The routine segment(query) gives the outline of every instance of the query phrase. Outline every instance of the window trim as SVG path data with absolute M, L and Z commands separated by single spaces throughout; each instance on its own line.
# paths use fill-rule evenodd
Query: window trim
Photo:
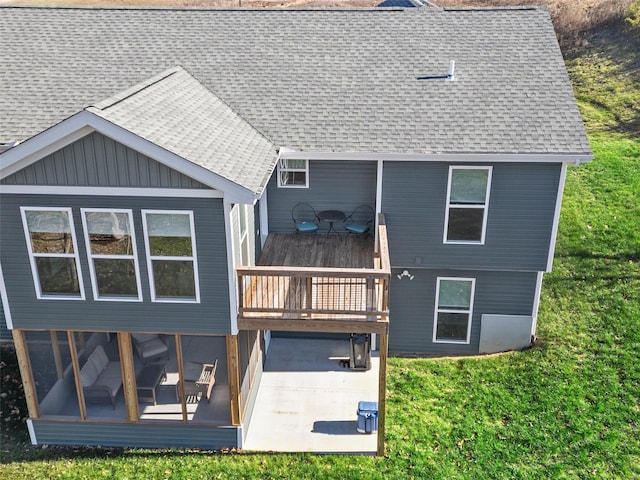
M 139 266 L 135 228 L 133 217 L 133 212 L 131 209 L 103 208 L 80 208 L 81 212 L 86 252 L 88 261 L 94 301 L 140 302 L 143 301 L 142 295 L 141 278 L 141 274 Z M 133 249 L 133 255 L 113 255 L 93 254 L 91 250 L 91 245 L 86 217 L 86 213 L 101 212 L 124 213 L 128 214 L 130 232 Z M 95 268 L 94 258 L 113 259 L 129 259 L 133 258 L 135 267 L 136 277 L 137 297 L 100 296 Z
M 277 180 L 278 188 L 309 188 L 309 160 L 305 159 L 279 158 L 277 165 Z M 285 184 L 282 183 L 282 172 L 305 172 L 305 185 Z M 284 162 L 288 162 L 289 160 L 294 161 L 299 161 L 301 160 L 305 162 L 305 168 L 294 168 L 286 166 Z
M 492 172 L 493 166 L 480 166 L 472 165 L 468 166 L 458 165 L 450 165 L 449 167 L 446 206 L 444 222 L 444 227 L 443 244 L 450 244 L 479 245 L 485 245 L 486 230 L 487 224 L 489 203 L 492 180 Z M 487 170 L 488 174 L 484 204 L 479 205 L 451 204 L 451 193 L 453 170 Z M 484 209 L 481 236 L 480 240 L 448 240 L 449 213 L 452 206 L 455 208 Z
M 86 300 L 85 293 L 77 239 L 73 215 L 72 207 L 49 207 L 21 206 L 20 209 L 23 226 L 32 273 L 32 277 L 34 284 L 37 299 L 42 300 Z M 58 253 L 46 254 L 33 252 L 31 237 L 26 217 L 27 211 L 49 211 L 66 212 L 68 216 L 74 250 L 73 254 Z M 37 268 L 36 259 L 40 257 L 74 258 L 76 267 L 77 276 L 77 280 L 79 284 L 79 295 L 54 295 L 43 293 L 41 289 L 39 273 Z
M 458 344 L 470 344 L 470 337 L 473 315 L 475 292 L 475 285 L 476 279 L 469 277 L 437 277 L 434 313 L 434 318 L 432 339 L 433 343 Z M 449 281 L 460 281 L 471 282 L 471 291 L 468 311 L 464 310 L 443 309 L 439 308 L 440 285 L 442 280 Z M 468 313 L 468 318 L 466 340 L 437 339 L 438 312 L 447 313 Z
M 200 303 L 200 293 L 195 228 L 193 211 L 189 210 L 166 210 L 142 209 L 141 213 L 143 224 L 144 240 L 149 283 L 151 297 L 151 301 L 155 303 Z M 147 214 L 184 215 L 188 215 L 190 224 L 190 229 L 192 253 L 191 257 L 185 256 L 152 256 L 150 250 L 147 220 Z M 195 299 L 163 298 L 157 298 L 154 278 L 152 260 L 179 261 L 193 261 L 195 295 Z

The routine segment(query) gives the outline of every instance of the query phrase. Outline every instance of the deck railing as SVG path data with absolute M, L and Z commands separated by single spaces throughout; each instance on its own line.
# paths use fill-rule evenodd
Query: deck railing
M 374 268 L 339 268 L 276 266 L 238 267 L 237 271 L 239 290 L 239 319 L 287 320 L 322 319 L 338 320 L 343 322 L 360 321 L 388 322 L 388 296 L 390 276 L 390 269 L 386 228 L 384 217 L 381 213 L 378 217 L 376 251 L 374 257 Z

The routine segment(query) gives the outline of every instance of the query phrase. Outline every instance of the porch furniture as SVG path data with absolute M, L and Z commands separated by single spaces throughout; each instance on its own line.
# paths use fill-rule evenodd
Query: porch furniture
M 195 362 L 185 362 L 183 370 L 184 378 L 184 392 L 186 399 L 195 398 L 199 401 L 204 394 L 209 404 L 213 387 L 215 384 L 215 378 L 218 362 L 217 358 L 213 364 L 203 364 Z M 177 397 L 180 401 L 180 393 L 179 388 L 177 385 Z
M 324 210 L 317 213 L 317 217 L 321 222 L 325 222 L 329 224 L 329 228 L 326 234 L 330 234 L 332 230 L 334 233 L 339 234 L 334 226 L 335 222 L 343 221 L 347 215 L 345 213 L 339 210 Z
M 156 334 L 136 333 L 131 334 L 136 351 L 143 364 L 147 364 L 162 358 L 169 359 L 169 351 L 164 339 L 161 335 Z
M 162 364 L 151 364 L 144 367 L 137 376 L 136 380 L 138 400 L 141 401 L 145 400 L 153 403 L 153 405 L 157 405 L 156 393 L 160 383 L 166 379 L 166 375 L 165 366 Z
M 349 215 L 344 220 L 345 225 L 344 227 L 348 234 L 357 234 L 362 235 L 367 233 L 370 231 L 375 215 L 373 208 L 368 205 L 360 205 Z
M 292 217 L 297 233 L 310 233 L 318 231 L 318 216 L 314 208 L 307 203 L 299 203 L 292 208 Z
M 90 354 L 80 372 L 80 381 L 82 386 L 84 397 L 86 402 L 95 403 L 111 403 L 115 411 L 116 398 L 122 386 L 121 366 L 119 362 L 110 361 L 102 346 L 98 345 L 92 353 Z

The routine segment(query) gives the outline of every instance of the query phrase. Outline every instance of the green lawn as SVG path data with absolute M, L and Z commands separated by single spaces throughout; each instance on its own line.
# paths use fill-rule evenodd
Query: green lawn
M 165 451 L 38 448 L 27 446 L 25 429 L 12 430 L 16 419 L 4 423 L 0 478 L 102 478 L 135 479 L 164 478 L 323 478 L 384 479 L 427 478 L 527 478 L 640 478 L 640 141 L 638 136 L 640 87 L 636 57 L 629 59 L 629 51 L 615 51 L 603 47 L 567 61 L 596 158 L 590 164 L 569 169 L 553 273 L 545 276 L 538 326 L 539 344 L 530 350 L 488 357 L 456 359 L 390 359 L 388 386 L 387 449 L 386 458 Z M 2 398 L 4 419 L 12 415 L 6 399 Z

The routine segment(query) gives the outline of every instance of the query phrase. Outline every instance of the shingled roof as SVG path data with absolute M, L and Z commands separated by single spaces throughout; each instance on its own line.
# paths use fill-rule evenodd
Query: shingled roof
M 262 192 L 276 163 L 277 148 L 181 67 L 175 67 L 160 74 L 117 95 L 86 109 L 118 126 L 179 156 L 205 168 L 254 192 Z
M 282 10 L 145 9 L 0 7 L 0 50 L 4 56 L 0 79 L 0 142 L 23 141 L 86 107 L 178 64 L 275 146 L 304 151 L 429 154 L 434 153 L 486 153 L 591 154 L 547 10 L 538 8 L 498 9 L 442 9 L 420 8 L 394 9 Z M 451 59 L 456 61 L 455 81 L 445 81 Z

